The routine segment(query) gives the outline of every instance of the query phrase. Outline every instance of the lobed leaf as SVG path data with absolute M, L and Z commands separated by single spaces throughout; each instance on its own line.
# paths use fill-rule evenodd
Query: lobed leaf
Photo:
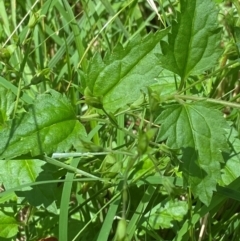
M 157 118 L 156 123 L 162 124 L 160 130 L 158 137 L 158 141 L 162 141 L 167 140 L 166 143 L 170 148 L 182 149 L 183 152 L 182 163 L 183 174 L 188 182 L 194 195 L 198 197 L 204 203 L 208 205 L 211 200 L 213 191 L 216 189 L 216 185 L 220 177 L 220 162 L 223 162 L 221 151 L 226 150 L 227 145 L 227 141 L 225 137 L 225 129 L 229 127 L 219 111 L 208 107 L 203 103 L 191 103 L 193 104 L 174 105 L 163 111 Z
M 182 0 L 180 2 L 181 9 L 180 7 L 181 14 L 178 14 L 177 22 L 173 22 L 172 26 L 172 30 L 168 37 L 168 43 L 161 41 L 162 55 L 159 55 L 161 66 L 179 75 L 182 79 L 186 79 L 191 74 L 199 74 L 208 69 L 212 68 L 217 63 L 222 51 L 220 48 L 220 30 L 217 25 L 217 11 L 214 3 L 210 0 L 194 0 L 190 1 Z
M 155 78 L 157 77 L 161 71 L 156 53 L 160 53 L 159 41 L 167 34 L 168 30 L 160 31 L 154 34 L 149 34 L 145 39 L 136 38 L 124 48 L 120 45 L 111 53 L 109 53 L 103 60 L 99 55 L 95 55 L 90 64 L 86 76 L 86 82 L 89 89 L 94 97 L 101 97 L 103 106 L 107 110 L 113 112 L 122 107 L 137 100 L 141 95 L 141 90 L 156 82 Z

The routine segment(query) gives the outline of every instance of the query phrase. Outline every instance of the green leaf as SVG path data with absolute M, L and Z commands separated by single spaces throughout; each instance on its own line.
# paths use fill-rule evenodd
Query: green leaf
M 150 86 L 151 89 L 156 95 L 160 102 L 162 102 L 167 98 L 173 93 L 176 92 L 178 86 L 180 82 L 180 78 L 175 74 L 165 69 L 164 69 L 157 78 L 156 77 L 157 83 Z
M 136 164 L 132 170 L 131 177 L 134 181 L 135 180 L 143 176 L 145 173 L 153 175 L 155 172 L 154 164 L 152 160 L 148 158 L 148 156 L 144 155 L 146 156 L 142 156 L 142 159 Z
M 41 181 L 54 180 L 53 173 L 56 169 L 55 166 L 47 164 L 41 160 L 35 159 L 29 159 L 27 160 L 10 160 L 1 162 L 0 177 L 1 182 L 3 183 L 6 190 L 17 187 L 24 184 L 30 184 L 34 182 Z M 28 188 L 28 190 L 20 190 L 16 192 L 17 196 L 26 198 L 26 201 L 31 205 L 38 207 L 42 206 L 46 208 L 50 211 L 56 213 L 56 206 L 55 202 L 54 202 L 56 198 L 54 192 L 56 186 L 55 182 L 50 184 L 46 182 L 46 184 L 42 185 L 36 185 Z
M 2 212 L 0 212 L 0 237 L 6 238 L 10 238 L 14 236 L 18 233 L 18 228 L 19 224 L 18 223 L 15 219 L 16 218 L 7 215 Z
M 194 0 L 190 1 L 182 0 L 180 2 L 181 10 L 180 8 L 181 14 L 178 14 L 177 22 L 173 22 L 171 34 L 169 34 L 168 43 L 162 41 L 161 43 L 163 55 L 160 56 L 161 66 L 179 75 L 182 79 L 186 79 L 191 74 L 199 74 L 208 69 L 214 67 L 221 54 L 220 43 L 220 30 L 217 25 L 217 17 L 218 13 L 212 0 Z
M 6 79 L 4 79 L 4 78 L 0 76 L 0 86 L 5 88 L 12 92 L 16 97 L 18 93 L 18 88 Z M 25 93 L 21 93 L 21 95 L 20 99 L 26 103 L 31 104 L 32 104 L 33 100 L 32 98 Z
M 150 225 L 150 228 L 156 229 L 163 228 L 169 228 L 173 227 L 173 221 L 181 221 L 187 213 L 188 209 L 188 204 L 184 201 L 176 201 L 178 200 L 172 201 L 167 202 L 164 207 L 159 207 L 160 205 L 155 206 L 152 210 L 145 214 L 145 218 L 148 220 L 142 225 L 146 226 Z
M 98 171 L 99 172 L 105 177 L 109 177 L 113 178 L 114 177 L 118 174 L 121 169 L 121 163 L 119 163 L 116 159 L 114 155 L 110 154 L 108 156 L 107 154 L 103 161 Z
M 77 121 L 75 112 L 74 112 L 73 108 L 67 98 L 54 91 L 49 92 L 51 93 L 39 95 L 32 106 L 30 106 L 28 113 L 25 113 L 18 118 L 14 119 L 8 127 L 0 131 L 0 159 L 10 159 L 25 154 L 31 153 L 32 156 L 36 156 L 45 153 L 49 154 L 55 151 L 58 152 L 63 152 L 69 150 L 74 143 L 78 142 L 80 136 L 85 136 L 85 130 L 82 124 Z
M 14 102 L 15 96 L 12 92 L 12 91 L 5 88 L 1 86 L 0 87 L 0 128 L 5 126 L 6 122 L 10 119 L 10 116 L 14 108 Z
M 137 100 L 141 95 L 141 90 L 156 82 L 155 78 L 157 77 L 161 71 L 156 53 L 160 53 L 160 48 L 159 41 L 167 34 L 168 30 L 160 31 L 154 34 L 149 34 L 145 39 L 136 38 L 124 48 L 120 45 L 116 47 L 113 53 L 109 53 L 103 60 L 98 54 L 94 56 L 93 60 L 90 62 L 86 76 L 86 82 L 91 93 L 92 96 L 102 100 L 103 107 L 108 111 L 113 112 L 122 107 Z
M 193 104 L 174 105 L 163 111 L 157 119 L 155 123 L 162 124 L 160 130 L 158 137 L 158 141 L 163 141 L 167 139 L 166 144 L 171 148 L 176 148 L 174 149 L 182 148 L 183 154 L 181 166 L 183 170 L 183 174 L 191 188 L 194 195 L 207 205 L 210 203 L 212 197 L 212 193 L 216 188 L 217 181 L 220 179 L 220 162 L 223 162 L 223 158 L 221 152 L 222 150 L 226 150 L 227 144 L 225 136 L 225 130 L 228 126 L 225 120 L 222 116 L 221 112 L 212 108 L 206 107 L 205 103 L 191 103 Z
M 224 159 L 226 160 L 226 164 L 221 171 L 222 171 L 222 179 L 219 183 L 224 186 L 228 185 L 235 180 L 240 176 L 239 168 L 240 152 L 240 142 L 237 131 L 232 127 L 230 133 L 228 140 L 231 148 L 229 153 L 224 153 Z

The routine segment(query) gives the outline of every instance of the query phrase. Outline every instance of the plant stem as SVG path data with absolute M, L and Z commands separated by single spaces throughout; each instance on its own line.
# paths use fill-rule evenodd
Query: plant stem
M 187 100 L 200 101 L 205 101 L 211 103 L 213 103 L 221 105 L 230 107 L 235 108 L 240 108 L 240 104 L 234 103 L 227 101 L 220 100 L 208 98 L 202 97 L 191 96 L 181 95 L 174 95 L 175 98 Z
M 79 169 L 72 166 L 66 164 L 62 162 L 56 160 L 45 155 L 45 161 L 49 163 L 59 167 L 75 173 L 78 174 L 98 180 L 105 182 L 106 180 L 93 175 Z

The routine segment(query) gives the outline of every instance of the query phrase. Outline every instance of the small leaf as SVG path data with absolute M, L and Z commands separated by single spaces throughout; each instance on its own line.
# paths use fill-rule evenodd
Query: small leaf
M 0 212 L 0 237 L 6 238 L 10 238 L 14 236 L 18 233 L 18 227 L 19 225 L 17 221 L 12 217 L 7 215 L 2 212 Z
M 231 131 L 228 133 L 230 134 L 228 139 L 231 148 L 229 153 L 224 153 L 224 158 L 226 161 L 226 163 L 224 167 L 221 171 L 222 171 L 222 179 L 219 183 L 222 185 L 228 185 L 235 180 L 240 176 L 239 161 L 240 163 L 240 142 L 237 131 L 232 127 Z
M 139 131 L 138 142 L 137 146 L 137 150 L 140 156 L 141 156 L 146 152 L 148 148 L 149 142 L 152 138 L 156 132 L 156 130 L 155 129 L 151 129 L 146 132 Z
M 24 184 L 30 184 L 34 182 L 41 181 L 54 180 L 53 172 L 56 171 L 55 166 L 47 164 L 43 161 L 36 159 L 30 159 L 26 160 L 15 160 L 1 161 L 0 177 L 1 183 L 2 181 L 6 190 L 17 187 Z M 31 187 L 27 188 L 29 190 L 23 190 L 19 189 L 16 193 L 18 197 L 25 197 L 29 204 L 38 207 L 42 206 L 46 208 L 51 212 L 56 213 L 56 209 L 54 190 L 57 184 L 51 184 L 47 183 L 42 185 L 35 185 Z
M 94 97 L 89 88 L 87 86 L 84 91 L 84 93 L 86 104 L 94 107 L 98 109 L 102 109 L 103 108 L 102 99 L 104 98 L 97 96 L 99 97 Z
M 105 176 L 103 177 L 108 177 L 112 178 L 116 176 L 119 172 L 121 169 L 121 165 L 116 159 L 114 155 L 110 154 L 104 158 L 104 159 L 98 171 L 99 172 L 103 175 Z
M 168 99 L 169 95 L 175 92 L 176 92 L 178 86 L 180 82 L 180 78 L 175 74 L 165 69 L 160 73 L 160 74 L 158 78 L 156 78 L 157 81 L 158 82 L 150 87 L 153 93 L 155 93 L 160 102 L 163 102 L 167 97 Z
M 142 156 L 141 160 L 136 164 L 132 170 L 131 177 L 134 180 L 140 179 L 138 178 L 141 177 L 146 173 L 152 175 L 156 172 L 155 171 L 154 164 L 152 160 L 148 158 L 148 156 L 144 155 L 146 156 Z
M 97 54 L 90 63 L 86 75 L 86 82 L 91 93 L 92 93 L 92 97 L 99 98 L 102 100 L 103 107 L 108 111 L 114 112 L 118 109 L 136 101 L 142 94 L 141 90 L 156 82 L 155 78 L 157 77 L 161 71 L 161 67 L 159 66 L 158 59 L 155 54 L 160 52 L 159 42 L 167 33 L 169 30 L 160 31 L 154 34 L 149 34 L 145 39 L 136 38 L 124 48 L 120 45 L 116 47 L 113 53 L 109 54 L 103 59 Z
M 5 48 L 0 48 L 0 59 L 4 61 L 9 60 L 12 55 L 14 52 L 16 48 L 16 45 L 10 45 Z
M 178 14 L 177 22 L 173 22 L 171 34 L 169 34 L 168 43 L 162 41 L 161 43 L 163 55 L 159 56 L 161 62 L 161 66 L 179 75 L 182 79 L 186 79 L 191 74 L 198 74 L 203 72 L 203 71 L 211 68 L 215 65 L 221 54 L 220 43 L 220 30 L 217 25 L 217 17 L 218 13 L 212 0 L 190 0 L 192 1 L 181 0 L 180 2 L 181 10 L 180 8 L 181 14 Z
M 6 122 L 10 120 L 10 116 L 14 108 L 14 103 L 15 95 L 9 90 L 1 86 L 0 87 L 0 130 L 2 125 L 2 127 L 4 127 L 6 123 Z
M 169 228 L 173 227 L 173 222 L 176 221 L 181 221 L 187 213 L 188 209 L 188 206 L 186 202 L 182 201 L 168 201 L 165 205 L 164 207 L 159 207 L 159 205 L 155 207 L 145 215 L 146 220 L 148 220 L 142 225 L 146 226 L 150 225 L 149 229 L 150 228 L 156 229 L 163 228 Z
M 79 141 L 80 136 L 85 136 L 85 128 L 76 120 L 76 116 L 70 102 L 60 94 L 54 91 L 52 91 L 48 94 L 39 95 L 34 104 L 30 106 L 28 113 L 21 115 L 18 119 L 14 119 L 9 127 L 0 131 L 0 159 L 10 159 L 25 154 L 31 153 L 32 156 L 36 156 L 45 153 L 49 154 L 55 151 L 58 152 L 63 152 L 68 150 L 75 143 Z
M 38 10 L 40 11 L 34 12 L 32 13 L 29 20 L 28 27 L 31 29 L 33 29 L 36 25 L 44 16 L 45 15 L 41 15 L 41 10 Z
M 217 182 L 220 178 L 220 162 L 223 162 L 221 151 L 226 150 L 227 146 L 227 142 L 225 136 L 225 130 L 228 126 L 225 120 L 222 116 L 221 112 L 212 108 L 206 107 L 205 103 L 195 103 L 191 104 L 174 105 L 163 111 L 157 119 L 155 123 L 162 124 L 159 132 L 158 141 L 163 141 L 167 139 L 166 144 L 171 148 L 176 148 L 174 149 L 182 148 L 183 154 L 181 166 L 183 170 L 183 174 L 188 182 L 194 195 L 198 197 L 201 201 L 207 205 L 210 203 L 213 191 L 216 189 Z

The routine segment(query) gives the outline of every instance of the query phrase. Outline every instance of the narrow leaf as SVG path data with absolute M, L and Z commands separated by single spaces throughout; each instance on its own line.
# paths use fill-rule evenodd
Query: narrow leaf
M 76 116 L 70 102 L 60 94 L 52 90 L 50 93 L 41 95 L 37 98 L 33 105 L 31 105 L 28 112 L 13 120 L 8 127 L 0 131 L 0 158 L 12 159 L 17 156 L 30 153 L 33 156 L 39 155 L 45 153 L 49 154 L 55 151 L 60 152 L 67 151 L 75 142 L 79 141 L 79 137 L 85 135 L 85 128 L 76 120 Z
M 160 55 L 161 66 L 179 75 L 182 79 L 186 79 L 191 74 L 198 74 L 214 66 L 221 54 L 220 43 L 220 30 L 217 25 L 217 11 L 215 5 L 212 0 L 190 0 L 192 1 L 181 0 L 180 2 L 181 10 L 180 8 L 181 14 L 178 14 L 177 22 L 173 22 L 171 34 L 169 34 L 168 43 L 164 42 L 161 42 L 162 50 L 163 55 Z
M 12 92 L 12 91 L 5 88 L 1 86 L 0 87 L 0 128 L 4 128 L 5 125 L 8 120 L 9 122 L 10 116 L 14 108 L 14 102 L 15 96 Z
M 192 103 L 194 104 L 175 105 L 163 111 L 157 119 L 155 123 L 162 124 L 159 132 L 158 141 L 163 141 L 167 139 L 166 144 L 171 148 L 182 149 L 183 153 L 183 163 L 181 164 L 183 171 L 185 177 L 191 187 L 192 192 L 205 204 L 209 204 L 212 197 L 212 193 L 216 188 L 217 181 L 220 179 L 220 164 L 223 160 L 221 152 L 222 150 L 226 150 L 227 144 L 224 128 L 225 129 L 229 128 L 225 120 L 222 116 L 221 112 L 205 106 L 204 103 Z

